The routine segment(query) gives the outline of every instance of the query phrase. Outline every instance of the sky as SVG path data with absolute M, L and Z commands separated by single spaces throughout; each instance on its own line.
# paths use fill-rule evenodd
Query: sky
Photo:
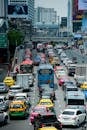
M 61 17 L 66 17 L 67 15 L 67 4 L 68 0 L 35 0 L 35 7 L 42 6 L 40 7 L 50 8 L 54 8 L 55 10 L 56 12 L 57 10 L 57 15 Z

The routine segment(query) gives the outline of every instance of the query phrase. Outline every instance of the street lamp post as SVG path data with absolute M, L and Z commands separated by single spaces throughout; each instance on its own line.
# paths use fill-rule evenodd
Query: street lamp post
M 60 17 L 58 15 L 58 38 L 60 35 L 60 22 L 59 21 Z

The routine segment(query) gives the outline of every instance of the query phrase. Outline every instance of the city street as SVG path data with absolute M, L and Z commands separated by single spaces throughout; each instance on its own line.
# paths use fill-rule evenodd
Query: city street
M 21 119 L 23 120 L 19 119 L 11 120 L 8 125 L 6 125 L 2 127 L 0 127 L 0 130 L 12 130 L 10 129 L 15 130 L 17 129 L 18 130 L 18 129 L 25 130 L 33 130 L 33 126 L 31 124 L 29 120 L 29 116 L 27 119 Z M 64 97 L 63 96 L 63 92 L 61 88 L 62 87 L 57 86 L 59 87 L 56 89 L 56 96 L 55 107 L 57 118 L 58 116 L 61 112 L 62 112 L 65 107 Z M 39 97 L 38 96 L 37 81 L 37 77 L 34 84 L 34 87 L 31 88 L 31 92 L 29 92 L 31 103 L 32 105 L 30 110 L 37 104 Z M 78 130 L 82 130 L 81 127 L 79 128 L 70 127 L 66 128 L 68 127 L 65 128 L 64 126 L 63 130 L 75 130 L 73 129 Z M 57 84 L 57 80 L 55 76 L 55 84 Z M 37 68 L 37 67 L 34 68 L 36 74 Z

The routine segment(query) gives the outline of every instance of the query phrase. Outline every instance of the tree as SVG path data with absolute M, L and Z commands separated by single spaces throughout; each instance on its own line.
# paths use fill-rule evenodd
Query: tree
M 7 35 L 8 37 L 9 42 L 9 46 L 10 54 L 13 55 L 15 50 L 16 46 L 20 45 L 23 41 L 24 40 L 24 36 L 22 32 L 18 30 L 12 29 L 13 30 L 9 30 Z

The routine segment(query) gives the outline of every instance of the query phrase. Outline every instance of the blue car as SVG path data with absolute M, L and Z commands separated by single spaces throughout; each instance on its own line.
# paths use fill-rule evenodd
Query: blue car
M 34 59 L 34 65 L 39 65 L 41 61 L 41 58 L 38 54 Z

